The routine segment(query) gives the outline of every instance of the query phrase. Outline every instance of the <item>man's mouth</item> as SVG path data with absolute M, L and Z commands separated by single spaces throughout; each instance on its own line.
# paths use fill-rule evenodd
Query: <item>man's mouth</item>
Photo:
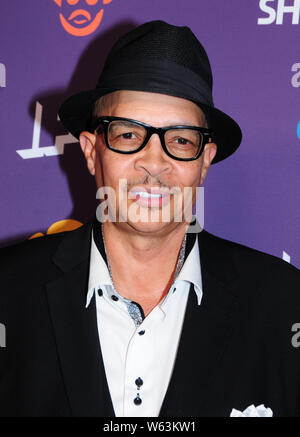
M 139 195 L 140 197 L 149 198 L 159 198 L 164 196 L 161 194 L 153 194 L 146 192 L 135 192 L 135 195 Z
M 147 188 L 141 187 L 133 187 L 129 192 L 131 199 L 136 199 L 136 202 L 141 206 L 153 207 L 162 206 L 169 202 L 170 198 L 170 191 L 162 188 L 156 187 L 151 187 Z
M 88 11 L 82 9 L 78 9 L 74 11 L 73 11 L 68 18 L 68 21 L 72 21 L 77 24 L 81 24 L 86 23 L 86 22 L 91 20 L 92 17 Z

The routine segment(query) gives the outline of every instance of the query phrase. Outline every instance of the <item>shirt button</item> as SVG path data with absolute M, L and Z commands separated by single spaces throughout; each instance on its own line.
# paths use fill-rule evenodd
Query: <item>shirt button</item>
M 139 387 L 141 387 L 143 385 L 143 381 L 140 377 L 135 380 L 135 384 Z
M 103 293 L 102 289 L 98 289 L 98 294 L 100 297 L 104 294 Z
M 119 300 L 117 296 L 113 295 L 111 297 L 112 300 L 117 301 Z
M 134 402 L 135 405 L 140 405 L 142 403 L 142 399 L 140 397 L 136 397 L 133 402 Z
M 140 335 L 144 335 L 145 334 L 145 330 L 142 330 L 137 333 Z

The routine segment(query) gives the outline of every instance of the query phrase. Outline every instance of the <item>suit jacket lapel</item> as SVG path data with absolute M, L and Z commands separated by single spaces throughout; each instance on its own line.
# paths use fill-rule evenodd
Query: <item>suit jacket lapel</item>
M 216 371 L 220 370 L 222 356 L 226 351 L 226 347 L 231 337 L 238 312 L 238 299 L 235 294 L 238 286 L 237 273 L 232 260 L 228 253 L 223 252 L 224 246 L 219 244 L 215 237 L 203 230 L 198 236 L 201 265 L 203 292 L 203 298 L 199 308 L 192 284 L 190 290 L 182 332 L 172 376 L 160 413 L 160 417 L 186 417 L 207 415 L 206 404 L 209 398 L 209 389 Z
M 65 273 L 60 277 L 47 283 L 47 293 L 62 373 L 72 413 L 75 416 L 114 416 L 113 406 L 109 393 L 99 342 L 95 303 L 94 297 L 88 308 L 85 308 L 89 269 L 90 241 L 92 221 L 77 230 L 66 234 L 52 260 Z

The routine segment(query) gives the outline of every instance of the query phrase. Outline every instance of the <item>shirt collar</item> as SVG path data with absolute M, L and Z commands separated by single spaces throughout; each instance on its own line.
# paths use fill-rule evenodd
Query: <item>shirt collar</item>
M 97 290 L 103 286 L 108 285 L 113 287 L 113 285 L 109 273 L 106 262 L 104 261 L 103 257 L 97 247 L 94 240 L 94 230 L 92 229 L 91 247 L 90 262 L 89 277 L 88 286 L 88 290 L 86 302 L 86 307 L 88 307 L 94 293 Z
M 89 275 L 87 299 L 86 300 L 86 307 L 88 307 L 92 298 L 94 293 L 103 286 L 105 286 L 113 292 L 113 284 L 110 277 L 105 252 L 102 241 L 102 236 L 95 233 L 95 226 L 92 230 L 91 246 Z M 198 238 L 197 234 L 187 234 L 187 243 L 186 248 L 187 252 L 184 263 L 174 283 L 174 288 L 179 281 L 189 282 L 193 284 L 199 306 L 201 303 L 203 293 L 202 290 L 202 281 L 199 249 Z M 169 302 L 170 293 L 168 293 L 165 299 L 161 303 L 162 307 L 166 307 L 168 300 Z M 99 226 L 96 231 L 100 229 L 101 233 L 101 227 Z
M 201 272 L 200 257 L 198 240 L 198 236 L 196 233 L 196 238 L 192 249 L 185 261 L 179 274 L 175 282 L 175 285 L 179 281 L 186 281 L 193 284 L 197 297 L 198 305 L 200 305 L 203 293 L 202 288 L 202 277 Z

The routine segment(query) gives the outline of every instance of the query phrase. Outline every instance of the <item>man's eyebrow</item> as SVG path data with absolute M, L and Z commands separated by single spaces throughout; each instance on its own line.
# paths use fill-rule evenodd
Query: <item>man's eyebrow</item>
M 164 124 L 164 127 L 172 127 L 181 126 L 186 127 L 184 126 L 191 127 L 205 127 L 205 120 L 202 122 L 193 122 L 185 120 L 185 121 L 174 122 L 174 121 L 167 123 Z
M 122 120 L 116 120 L 117 123 L 126 127 L 128 126 L 129 127 L 133 126 L 142 127 L 142 126 L 138 124 L 134 121 Z M 112 130 L 116 125 L 114 124 L 112 124 L 111 126 Z
M 186 120 L 182 120 L 178 121 L 171 120 L 165 121 L 163 126 L 159 126 L 163 128 L 166 127 L 186 126 L 189 127 L 206 127 L 207 124 L 205 118 L 204 120 L 197 122 L 193 122 Z M 144 125 L 148 126 L 152 126 L 158 128 L 158 123 L 149 124 L 142 121 L 133 119 L 131 120 L 122 119 L 118 119 L 113 121 L 118 122 L 118 125 L 122 125 L 126 127 L 133 127 L 131 126 L 141 127 Z M 110 127 L 112 129 L 115 127 L 115 123 L 112 123 Z M 138 124 L 142 122 L 142 125 Z

